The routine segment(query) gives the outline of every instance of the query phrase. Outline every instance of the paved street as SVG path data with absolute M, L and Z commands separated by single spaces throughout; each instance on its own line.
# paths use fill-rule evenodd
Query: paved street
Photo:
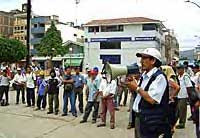
M 91 118 L 89 118 L 88 123 L 83 124 L 79 124 L 80 120 L 82 119 L 82 115 L 80 113 L 78 118 L 73 117 L 71 114 L 66 117 L 61 117 L 61 111 L 62 107 L 60 105 L 60 112 L 58 116 L 52 115 L 47 115 L 46 112 L 48 111 L 33 111 L 33 108 L 28 108 L 23 105 L 15 105 L 15 91 L 10 91 L 11 100 L 10 101 L 10 106 L 4 107 L 0 107 L 0 138 L 58 138 L 64 138 L 69 137 L 76 138 L 134 138 L 134 129 L 128 131 L 126 128 L 128 122 L 128 118 L 127 107 L 122 107 L 119 112 L 116 113 L 116 127 L 113 131 L 109 127 L 109 119 L 107 127 L 103 128 L 97 128 L 95 124 L 91 124 Z M 186 129 L 182 130 L 177 130 L 173 138 L 195 138 L 194 126 L 191 122 L 187 122 Z M 60 93 L 60 99 L 62 96 Z

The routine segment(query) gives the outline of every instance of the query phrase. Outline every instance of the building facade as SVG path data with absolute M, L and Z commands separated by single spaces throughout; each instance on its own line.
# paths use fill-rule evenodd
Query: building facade
M 0 11 L 0 37 L 5 37 L 9 38 L 12 37 L 14 25 L 14 17 L 12 12 L 10 12 Z
M 15 19 L 14 24 L 13 38 L 20 41 L 25 45 L 26 45 L 26 41 L 27 37 L 26 39 L 27 31 L 27 14 L 25 10 L 23 13 L 23 9 L 22 11 L 19 11 L 14 14 Z
M 179 44 L 177 38 L 175 36 L 173 31 L 168 30 L 165 34 L 165 48 L 166 62 L 169 63 L 171 62 L 173 57 L 179 57 Z
M 31 41 L 32 49 L 33 49 L 35 45 L 39 44 L 41 40 L 45 34 L 47 29 L 47 25 L 50 25 L 51 23 L 51 21 L 55 21 L 55 23 L 57 23 L 59 19 L 59 17 L 55 15 L 51 15 L 53 16 L 36 16 L 31 19 L 31 32 L 32 36 Z
M 137 52 L 140 52 L 146 48 L 152 47 L 153 48 L 157 48 L 162 54 L 163 59 L 165 59 L 165 49 L 163 48 L 164 40 L 162 29 L 165 28 L 161 21 L 142 17 L 134 17 L 132 18 L 109 19 L 103 20 L 94 20 L 89 22 L 84 25 L 85 37 L 85 51 L 84 49 L 85 54 L 84 65 L 89 64 L 89 66 L 99 66 L 101 69 L 103 61 L 108 61 L 112 64 L 130 65 L 136 62 L 139 63 L 139 59 L 135 56 Z

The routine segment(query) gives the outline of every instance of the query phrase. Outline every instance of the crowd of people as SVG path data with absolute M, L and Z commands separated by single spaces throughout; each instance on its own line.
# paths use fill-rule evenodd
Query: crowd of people
M 90 114 L 93 109 L 92 118 L 92 123 L 96 123 L 99 116 L 101 118 L 101 122 L 96 127 L 106 127 L 106 114 L 108 109 L 110 116 L 110 128 L 115 129 L 115 111 L 119 110 L 120 106 L 125 106 L 129 103 L 128 107 L 129 117 L 127 129 L 135 128 L 135 138 L 158 138 L 161 134 L 165 138 L 171 138 L 176 129 L 183 129 L 185 128 L 187 113 L 187 105 L 190 105 L 191 116 L 187 119 L 196 123 L 196 132 L 197 138 L 200 138 L 199 121 L 199 110 L 200 102 L 199 98 L 200 88 L 200 72 L 198 64 L 190 68 L 187 61 L 182 64 L 179 64 L 178 58 L 174 57 L 172 61 L 169 65 L 162 65 L 161 55 L 155 48 L 149 48 L 138 54 L 136 56 L 141 58 L 141 66 L 136 65 L 140 70 L 140 71 L 130 74 L 119 76 L 116 80 L 108 81 L 106 72 L 100 72 L 98 67 L 93 67 L 92 69 L 86 68 L 86 74 L 80 73 L 80 67 L 74 68 L 75 73 L 72 73 L 71 67 L 66 67 L 63 73 L 56 69 L 52 69 L 50 72 L 50 76 L 45 76 L 45 73 L 42 69 L 37 76 L 31 66 L 26 68 L 26 72 L 19 67 L 13 78 L 10 77 L 9 71 L 5 68 L 1 70 L 0 79 L 0 101 L 2 106 L 9 106 L 9 91 L 10 81 L 13 80 L 13 87 L 16 91 L 16 105 L 21 103 L 26 104 L 27 107 L 34 107 L 34 110 L 40 110 L 45 111 L 48 103 L 48 110 L 47 114 L 53 114 L 58 115 L 59 111 L 59 93 L 61 85 L 64 89 L 63 96 L 63 110 L 61 116 L 67 116 L 70 112 L 75 117 L 77 117 L 77 111 L 84 115 L 80 123 L 86 123 Z M 84 107 L 84 93 L 86 98 L 86 104 Z M 127 98 L 130 93 L 130 102 L 127 102 Z M 78 100 L 78 110 L 77 109 L 76 104 Z M 70 106 L 68 106 L 68 101 L 70 101 Z M 20 101 L 20 94 L 21 96 L 21 102 Z

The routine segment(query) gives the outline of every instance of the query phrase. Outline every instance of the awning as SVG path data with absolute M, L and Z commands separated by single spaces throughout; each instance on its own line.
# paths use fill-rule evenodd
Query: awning
M 80 66 L 81 64 L 82 59 L 66 59 L 65 64 L 65 66 Z

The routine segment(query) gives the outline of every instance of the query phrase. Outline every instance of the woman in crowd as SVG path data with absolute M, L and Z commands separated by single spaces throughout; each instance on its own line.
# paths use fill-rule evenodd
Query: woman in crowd
M 180 86 L 179 86 L 177 77 L 171 66 L 163 66 L 161 67 L 163 71 L 167 77 L 169 84 L 169 105 L 170 109 L 169 114 L 169 122 L 171 127 L 171 131 L 173 135 L 175 129 L 176 119 L 177 106 L 178 102 L 177 95 L 180 89 Z

